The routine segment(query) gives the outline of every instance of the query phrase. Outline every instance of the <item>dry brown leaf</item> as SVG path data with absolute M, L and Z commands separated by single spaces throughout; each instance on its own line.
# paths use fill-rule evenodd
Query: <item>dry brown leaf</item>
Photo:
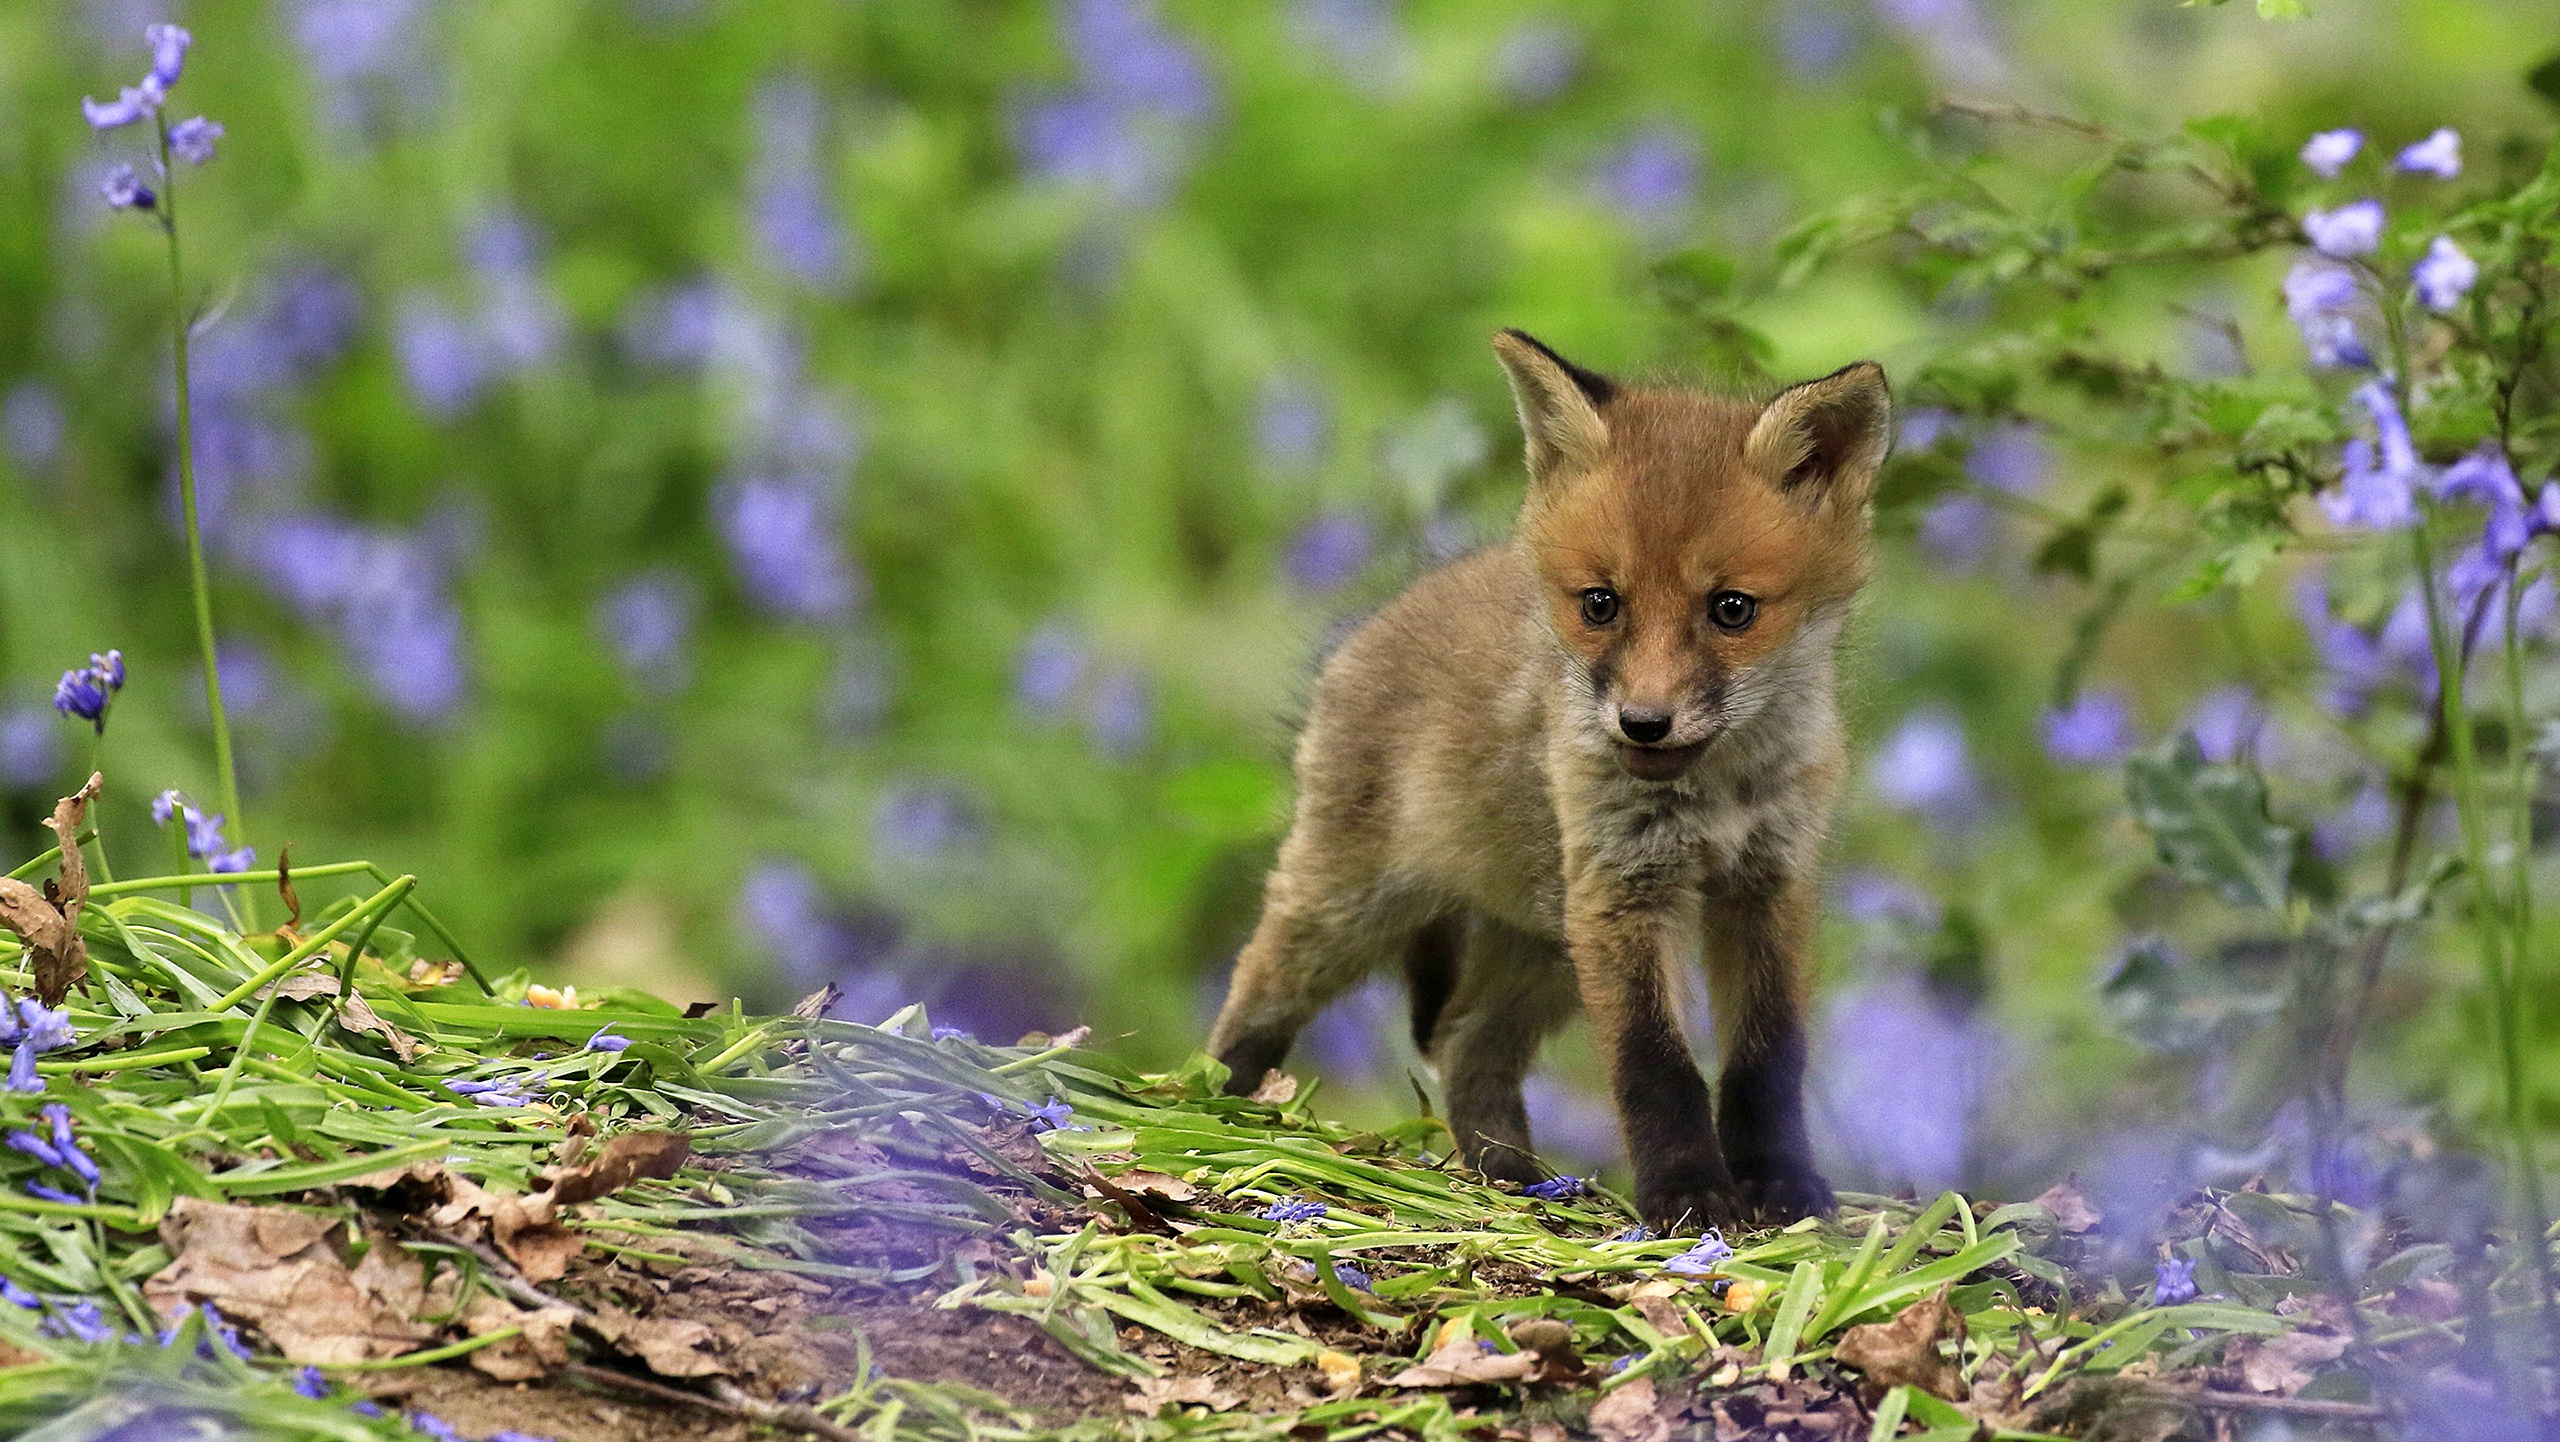
M 1274 1067 L 1266 1072 L 1248 1099 L 1256 1103 L 1275 1106 L 1285 1105 L 1296 1097 L 1299 1087 L 1298 1078 Z
M 1670 1431 L 1668 1419 L 1661 1416 L 1655 1387 L 1650 1377 L 1638 1377 L 1607 1393 L 1592 1407 L 1589 1416 L 1590 1427 L 1602 1442 L 1668 1442 Z
M 1639 1292 L 1632 1300 L 1631 1305 L 1638 1314 L 1659 1333 L 1667 1339 L 1674 1339 L 1688 1334 L 1690 1329 L 1687 1318 L 1678 1306 L 1666 1296 Z
M 1935 1295 L 1912 1302 L 1890 1321 L 1855 1326 L 1842 1333 L 1833 1353 L 1836 1363 L 1858 1368 L 1879 1388 L 1909 1384 L 1949 1401 L 1963 1400 L 1968 1394 L 1960 1371 L 1938 1352 L 1941 1338 L 1963 1335 L 1963 1318 L 1948 1305 L 1948 1288 L 1942 1287 Z
M 2344 1333 L 2304 1328 L 2271 1338 L 2245 1338 L 2233 1343 L 2229 1351 L 2238 1362 L 2246 1385 L 2255 1392 L 2288 1397 L 2296 1395 L 2322 1366 L 2337 1359 L 2346 1349 L 2349 1339 Z
M 793 1015 L 797 1018 L 807 1020 L 823 1019 L 830 1013 L 843 994 L 842 987 L 832 981 L 821 988 L 800 999 L 793 1007 Z
M 1439 1388 L 1491 1383 L 1507 1383 L 1525 1380 L 1539 1369 L 1539 1358 L 1528 1352 L 1505 1354 L 1483 1350 L 1471 1336 L 1462 1336 L 1435 1349 L 1423 1362 L 1409 1366 L 1386 1380 L 1389 1386 L 1404 1388 Z
M 529 1381 L 546 1377 L 568 1361 L 567 1335 L 578 1314 L 565 1306 L 528 1311 L 496 1295 L 482 1293 L 463 1317 L 465 1330 L 475 1338 L 511 1327 L 522 1328 L 521 1335 L 472 1352 L 471 1366 L 500 1381 Z
M 2103 1214 L 2091 1204 L 2076 1186 L 2074 1178 L 2066 1178 L 2035 1198 L 2035 1203 L 2044 1207 L 2054 1215 L 2060 1231 L 2073 1236 L 2095 1230 L 2103 1222 Z
M 336 1011 L 336 1024 L 346 1032 L 374 1036 L 383 1041 L 403 1064 L 413 1060 L 424 1050 L 423 1045 L 400 1030 L 373 1010 L 360 992 L 347 996 Z
M 1203 1405 L 1218 1413 L 1240 1406 L 1241 1399 L 1232 1392 L 1219 1386 L 1207 1375 L 1194 1374 L 1186 1376 L 1141 1378 L 1136 1383 L 1136 1391 L 1122 1399 L 1125 1409 L 1146 1416 L 1154 1416 L 1167 1406 Z
M 723 1374 L 731 1370 L 714 1352 L 718 1340 L 710 1328 L 701 1322 L 681 1319 L 641 1318 L 608 1306 L 597 1311 L 590 1323 L 596 1332 L 628 1354 L 638 1358 L 660 1375 L 680 1378 Z
M 288 931 L 299 931 L 302 919 L 302 906 L 292 881 L 290 857 L 290 842 L 280 848 L 277 864 L 277 887 L 279 894 L 289 913 L 284 929 Z
M 1511 1324 L 1505 1333 L 1519 1350 L 1538 1359 L 1539 1367 L 1530 1380 L 1547 1384 L 1580 1378 L 1587 1368 L 1573 1343 L 1571 1325 L 1555 1318 L 1530 1318 Z
M 689 1156 L 689 1141 L 681 1133 L 653 1132 L 620 1132 L 607 1140 L 599 1152 L 579 1164 L 547 1166 L 542 1175 L 555 1206 L 568 1206 L 608 1195 L 640 1179 L 666 1179 L 674 1176 Z
M 1142 1169 L 1133 1169 L 1112 1175 L 1109 1180 L 1120 1189 L 1146 1200 L 1178 1204 L 1190 1203 L 1198 1196 L 1198 1189 L 1195 1185 L 1161 1172 Z
M 174 1260 L 143 1284 L 149 1304 L 164 1317 L 173 1317 L 188 1303 L 211 1303 L 228 1317 L 255 1325 L 291 1362 L 346 1363 L 393 1356 L 413 1350 L 435 1330 L 417 1322 L 411 1312 L 420 1294 L 419 1265 L 394 1243 L 378 1238 L 353 1275 L 327 1241 L 334 1220 L 289 1208 L 240 1206 L 181 1196 L 172 1203 L 159 1231 Z
M 60 800 L 46 824 L 55 834 L 61 850 L 58 878 L 48 879 L 42 891 L 16 879 L 0 877 L 0 922 L 23 940 L 30 960 L 33 988 L 40 1002 L 49 1007 L 59 1006 L 71 987 L 85 981 L 87 970 L 85 944 L 78 933 L 78 922 L 88 894 L 85 860 L 77 839 L 87 804 L 102 789 L 103 777 L 94 772 L 77 792 Z

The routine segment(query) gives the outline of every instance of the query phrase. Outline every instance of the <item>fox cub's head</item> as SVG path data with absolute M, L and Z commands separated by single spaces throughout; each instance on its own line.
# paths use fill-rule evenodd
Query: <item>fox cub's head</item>
M 1659 781 L 1680 775 L 1725 730 L 1750 719 L 1773 698 L 1822 674 L 1813 667 L 1835 640 L 1846 604 L 1868 575 L 1871 489 L 1888 445 L 1890 397 L 1881 368 L 1865 362 L 1785 390 L 1763 406 L 1683 389 L 1625 386 L 1574 365 L 1522 332 L 1506 329 L 1493 341 L 1514 393 L 1526 438 L 1530 483 L 1520 531 L 1544 586 L 1552 628 L 1587 680 L 1592 723 L 1631 774 Z

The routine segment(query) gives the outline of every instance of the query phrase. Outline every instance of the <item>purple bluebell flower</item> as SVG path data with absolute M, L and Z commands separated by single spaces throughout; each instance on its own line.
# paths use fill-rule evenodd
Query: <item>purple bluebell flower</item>
M 2049 449 L 2040 428 L 2026 424 L 2005 424 L 1986 428 L 1974 436 L 1966 451 L 1965 470 L 1969 478 L 2013 495 L 2032 495 L 2043 489 L 2049 478 L 2050 462 Z
M 1514 101 L 1526 104 L 1544 103 L 1562 93 L 1581 71 L 1585 51 L 1580 34 L 1564 22 L 1547 18 L 1531 18 L 1517 23 L 1506 32 L 1494 55 L 1494 72 L 1499 86 Z
M 174 789 L 168 789 L 156 795 L 149 806 L 156 825 L 165 826 L 180 812 L 191 812 L 195 809 L 187 803 L 182 793 Z
M 2282 285 L 2289 316 L 2300 332 L 2315 365 L 2332 368 L 2363 368 L 2372 364 L 2371 356 L 2357 334 L 2355 314 L 2363 308 L 2364 297 L 2353 270 L 2326 259 L 2305 257 L 2291 268 Z
M 1320 514 L 1297 533 L 1288 546 L 1283 566 L 1292 584 L 1302 591 L 1320 593 L 1336 590 L 1358 577 L 1368 565 L 1375 548 L 1374 530 L 1363 517 L 1339 511 Z
M 157 23 L 146 27 L 144 33 L 145 42 L 152 52 L 153 64 L 146 83 L 155 84 L 163 94 L 177 83 L 182 73 L 185 56 L 192 43 L 191 33 L 177 24 Z
M 1602 158 L 1594 180 L 1604 202 L 1630 221 L 1648 230 L 1666 227 L 1677 222 L 1694 201 L 1701 168 L 1697 144 L 1688 131 L 1669 125 L 1645 127 Z
M 48 471 L 59 456 L 69 430 L 68 418 L 59 394 L 47 383 L 25 379 L 11 388 L 0 404 L 0 444 L 4 444 L 12 460 L 26 472 Z
M 2266 720 L 2264 708 L 2255 694 L 2247 686 L 2234 685 L 2218 688 L 2201 698 L 2190 713 L 2186 725 L 2207 760 L 2218 764 L 2231 763 L 2253 749 Z
M 1837 994 L 1826 1011 L 1816 1049 L 1833 1060 L 1820 1081 L 1813 1110 L 1831 1133 L 1841 1155 L 1858 1171 L 1888 1185 L 1912 1184 L 1927 1193 L 1962 1181 L 2009 1048 L 1989 1019 L 1934 991 L 1913 975 L 1889 974 L 1864 981 Z
M 351 1413 L 371 1419 L 377 1419 L 386 1415 L 385 1410 L 377 1403 L 369 1399 L 361 1399 L 347 1405 Z
M 1892 874 L 1870 868 L 1858 868 L 1841 877 L 1837 902 L 1843 915 L 1860 924 L 1895 924 L 1925 929 L 1937 926 L 1942 910 L 1933 898 Z
M 2361 435 L 2346 443 L 2342 479 L 2337 489 L 2318 497 L 2324 513 L 2338 526 L 2378 530 L 2403 528 L 2417 523 L 2416 487 L 2426 479 L 2396 399 L 2387 381 L 2377 378 L 2358 388 L 2354 396 L 2369 412 L 2376 426 L 2379 451 Z
M 1151 204 L 1165 197 L 1177 165 L 1162 140 L 1107 97 L 1084 92 L 1026 97 L 1015 104 L 1010 131 L 1013 145 L 1025 170 L 1036 178 L 1064 184 L 1090 186 L 1126 204 Z
M 1264 464 L 1278 471 L 1297 472 L 1309 468 L 1322 458 L 1331 436 L 1331 417 L 1323 391 L 1303 378 L 1281 378 L 1265 383 L 1258 403 L 1255 422 L 1256 451 Z
M 2412 285 L 2422 302 L 2431 309 L 2441 312 L 2450 311 L 2479 279 L 2479 265 L 2448 237 L 2438 236 L 2433 239 L 2427 252 L 2412 269 Z
M 832 291 L 851 277 L 855 250 L 828 187 L 824 164 L 825 101 L 817 89 L 803 80 L 787 79 L 768 82 L 756 96 L 754 114 L 758 156 L 750 189 L 750 223 L 762 257 L 774 271 L 808 286 Z
M 1560 1201 L 1581 1197 L 1589 1190 L 1583 1178 L 1572 1175 L 1559 1175 L 1523 1186 L 1523 1194 L 1544 1201 Z
M 1032 1130 L 1036 1132 L 1071 1128 L 1073 1119 L 1072 1107 L 1052 1095 L 1045 1104 L 1027 1107 L 1026 1112 L 1031 1120 Z
M 133 165 L 120 163 L 109 171 L 100 188 L 101 195 L 111 208 L 149 210 L 156 206 L 157 194 L 141 181 Z
M 1070 0 L 1061 10 L 1062 33 L 1080 76 L 1095 90 L 1126 106 L 1191 121 L 1206 120 L 1218 105 L 1214 83 L 1199 51 L 1164 25 L 1151 0 Z
M 2192 1258 L 2173 1258 L 2159 1259 L 2155 1264 L 2155 1305 L 2174 1305 L 2193 1299 L 2198 1293 L 2192 1277 L 2196 1263 Z
M 838 619 L 852 611 L 863 595 L 860 573 L 843 551 L 835 497 L 815 479 L 770 475 L 751 475 L 728 485 L 715 498 L 715 517 L 745 594 L 758 607 L 789 619 L 815 621 Z
M 1775 18 L 1778 57 L 1792 78 L 1801 83 L 1818 84 L 1839 74 L 1856 56 L 1860 46 L 1860 31 L 1848 14 L 1827 4 L 1799 3 L 1780 7 Z
M 553 1438 L 524 1433 L 513 1429 L 503 1429 L 490 1435 L 485 1442 L 554 1442 Z
M 57 1309 L 43 1330 L 50 1334 L 86 1343 L 102 1343 L 117 1336 L 115 1329 L 106 1322 L 97 1303 L 93 1301 L 83 1300 Z M 46 1200 L 65 1200 L 77 1203 L 79 1199 L 53 1195 Z M 34 1192 L 37 1184 L 29 1184 L 29 1191 Z
M 1292 1195 L 1283 1197 L 1270 1204 L 1259 1214 L 1263 1219 L 1284 1224 L 1291 1224 L 1310 1221 L 1325 1217 L 1329 1210 L 1326 1204 Z
M 1014 686 L 1015 694 L 1030 711 L 1045 716 L 1063 713 L 1082 686 L 1088 665 L 1088 656 L 1082 641 L 1064 621 L 1051 621 L 1034 630 L 1021 647 L 1015 665 Z
M 1374 1292 L 1373 1279 L 1366 1271 L 1348 1263 L 1332 1262 L 1332 1266 L 1335 1277 L 1349 1288 L 1363 1292 Z
M 531 1104 L 527 1097 L 510 1092 L 491 1090 L 477 1093 L 472 1098 L 475 1104 L 483 1107 L 503 1109 L 522 1108 Z
M 168 130 L 168 141 L 172 154 L 199 167 L 213 158 L 216 143 L 226 131 L 221 124 L 200 115 L 177 123 Z
M 948 1040 L 974 1041 L 974 1037 L 964 1028 L 955 1025 L 937 1024 L 930 1029 L 930 1039 L 937 1042 Z
M 2378 247 L 2386 215 L 2379 200 L 2367 198 L 2328 210 L 2315 209 L 2305 213 L 2302 223 L 2303 233 L 2316 249 L 2328 256 L 2341 259 L 2373 253 Z
M 405 1419 L 411 1428 L 436 1442 L 467 1442 L 451 1424 L 433 1414 L 422 1411 L 413 1411 L 405 1415 Z
M 1640 1224 L 1626 1228 L 1613 1235 L 1611 1240 L 1622 1242 L 1640 1242 L 1653 1240 L 1656 1234 L 1650 1227 Z
M 26 1130 L 12 1130 L 0 1139 L 10 1148 L 35 1159 L 45 1167 L 59 1169 L 65 1167 L 65 1161 L 60 1151 L 44 1138 Z
M 2044 750 L 2053 760 L 2069 767 L 2116 766 L 2140 744 L 2129 702 L 2122 692 L 2111 690 L 2087 690 L 2076 696 L 2067 706 L 2046 710 L 2041 722 Z
M 1721 1235 L 1720 1229 L 1710 1228 L 1699 1241 L 1688 1250 L 1663 1262 L 1663 1269 L 1678 1275 L 1702 1276 L 1711 1274 L 1727 1259 L 1733 1255 L 1733 1250 Z
M 291 1384 L 294 1391 L 305 1399 L 324 1400 L 331 1395 L 331 1388 L 318 1366 L 306 1365 L 291 1374 Z
M 1897 809 L 1918 814 L 1943 827 L 1969 820 L 1981 808 L 1980 787 L 1974 772 L 1962 723 L 1952 711 L 1934 705 L 1914 711 L 1886 738 L 1870 762 L 1870 780 L 1882 801 Z
M 38 1181 L 30 1180 L 24 1184 L 24 1189 L 28 1194 L 41 1200 L 63 1204 L 80 1205 L 85 1204 L 85 1199 L 63 1189 Z
M 674 571 L 655 571 L 636 577 L 616 588 L 597 607 L 597 625 L 628 676 L 643 692 L 669 696 L 682 689 L 691 674 L 687 651 L 699 604 L 692 584 Z
M 56 775 L 60 760 L 55 731 L 40 709 L 29 707 L 0 712 L 0 790 L 39 788 Z
M 0 1300 L 27 1310 L 41 1309 L 43 1303 L 42 1298 L 22 1285 L 12 1278 L 0 1277 Z
M 2466 501 L 2490 507 L 2521 504 L 2522 489 L 2503 450 L 2493 442 L 2485 442 L 2444 469 L 2434 480 L 2433 491 L 2439 499 Z
M 43 1054 L 72 1047 L 78 1042 L 66 1008 L 46 1008 L 35 997 L 23 997 L 17 1003 L 18 1020 L 22 1028 L 23 1043 Z
M 913 782 L 896 785 L 883 794 L 871 815 L 870 838 L 874 856 L 883 860 L 916 864 L 933 864 L 977 845 L 982 838 L 982 826 L 964 797 L 947 785 Z
M 157 112 L 160 98 L 144 87 L 126 87 L 117 100 L 103 103 L 88 97 L 82 99 L 83 116 L 94 129 L 101 130 L 121 127 L 150 117 Z
M 328 626 L 349 650 L 369 688 L 389 707 L 411 721 L 430 723 L 446 720 L 461 704 L 468 686 L 467 638 L 461 613 L 447 593 L 446 565 L 423 532 L 413 535 L 359 526 L 322 513 L 308 512 L 265 519 L 247 541 L 244 555 L 260 569 L 262 581 L 308 620 Z
M 493 358 L 479 328 L 466 315 L 424 293 L 414 293 L 403 300 L 395 312 L 393 346 L 409 393 L 434 417 L 447 420 L 469 410 L 483 394 L 492 380 Z
M 1097 679 L 1087 703 L 1087 730 L 1095 747 L 1107 756 L 1129 756 L 1143 749 L 1152 735 L 1154 720 L 1153 696 L 1144 674 L 1131 667 L 1113 668 Z
M 2456 178 L 2462 171 L 2461 138 L 2457 132 L 2449 128 L 2439 128 L 2424 139 L 2404 147 L 2395 157 L 2394 168 L 2404 173 L 2421 173 L 2443 178 Z
M 2303 164 L 2324 179 L 2333 178 L 2360 152 L 2364 142 L 2363 134 L 2351 127 L 2314 133 L 2301 148 L 2300 157 Z
M 447 1082 L 448 1089 L 462 1095 L 474 1096 L 495 1090 L 503 1090 L 504 1083 L 473 1079 L 462 1079 Z
M 186 849 L 190 856 L 200 860 L 208 859 L 226 849 L 229 844 L 225 835 L 225 816 L 221 813 L 206 814 L 188 806 L 182 812 L 187 833 Z
M 601 1029 L 591 1035 L 585 1046 L 585 1050 L 609 1053 L 619 1053 L 631 1046 L 631 1039 L 614 1033 L 607 1029 Z
M 54 708 L 65 717 L 91 721 L 102 735 L 110 698 L 108 691 L 88 670 L 65 671 L 56 685 L 53 701 Z

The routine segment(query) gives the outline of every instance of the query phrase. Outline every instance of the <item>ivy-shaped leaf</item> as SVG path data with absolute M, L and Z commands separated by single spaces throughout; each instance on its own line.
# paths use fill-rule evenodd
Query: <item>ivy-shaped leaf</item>
M 2139 822 L 2151 833 L 2165 862 L 2186 879 L 2212 886 L 2229 902 L 2281 912 L 2286 906 L 2300 837 L 2296 830 L 2270 819 L 2264 783 L 2251 771 L 2235 765 L 2208 763 L 2191 734 L 2183 734 L 2128 761 L 2127 795 Z

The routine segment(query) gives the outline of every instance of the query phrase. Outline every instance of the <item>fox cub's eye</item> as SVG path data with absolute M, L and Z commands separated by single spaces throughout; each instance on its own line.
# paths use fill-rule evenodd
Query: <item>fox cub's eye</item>
M 1739 631 L 1749 626 L 1756 616 L 1758 602 L 1753 596 L 1730 590 L 1716 593 L 1709 599 L 1709 615 L 1714 624 L 1728 631 Z
M 1580 612 L 1585 624 L 1594 627 L 1606 626 L 1616 619 L 1620 610 L 1620 599 L 1616 592 L 1606 587 L 1591 587 L 1580 592 Z

